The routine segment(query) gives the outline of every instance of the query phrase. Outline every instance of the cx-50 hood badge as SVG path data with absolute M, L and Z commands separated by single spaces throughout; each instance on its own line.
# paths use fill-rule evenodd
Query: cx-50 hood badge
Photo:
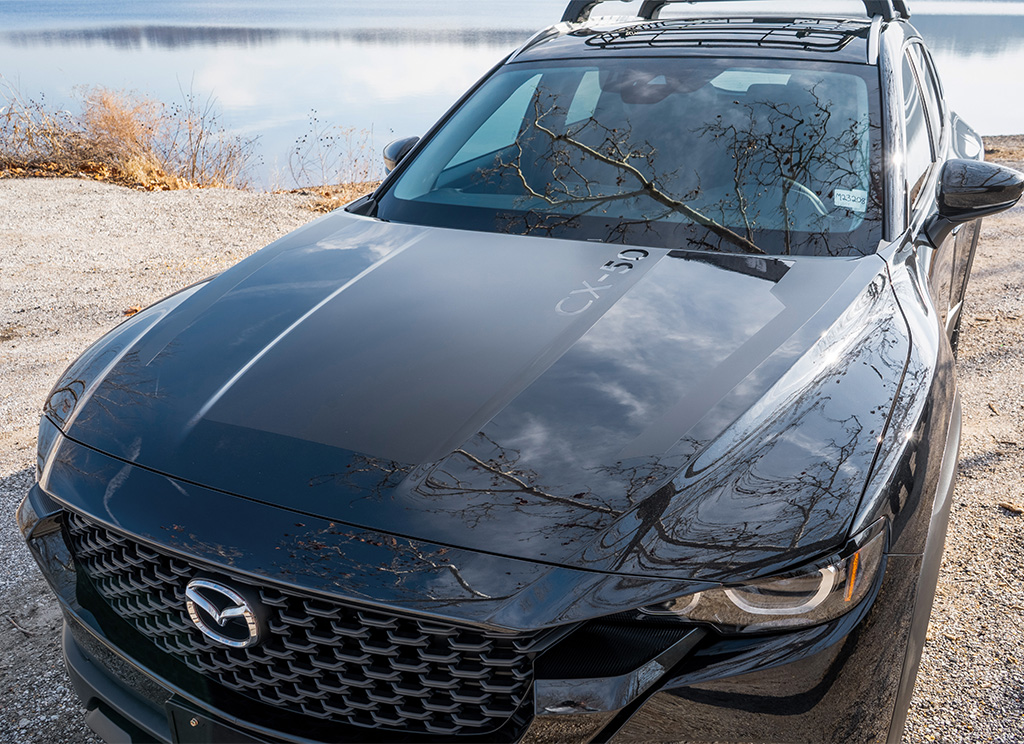
M 246 648 L 260 642 L 260 626 L 254 606 L 238 592 L 217 582 L 204 579 L 193 579 L 186 587 L 186 607 L 192 621 L 203 634 L 217 643 L 235 648 Z

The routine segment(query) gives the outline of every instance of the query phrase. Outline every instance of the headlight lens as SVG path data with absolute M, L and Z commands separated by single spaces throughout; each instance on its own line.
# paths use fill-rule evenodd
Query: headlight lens
M 811 626 L 831 621 L 854 609 L 870 591 L 882 569 L 887 539 L 886 525 L 883 519 L 850 541 L 846 549 L 827 561 L 801 570 L 737 585 L 714 588 L 640 609 L 643 614 L 653 616 L 672 616 L 695 622 L 711 624 L 725 633 L 752 633 Z

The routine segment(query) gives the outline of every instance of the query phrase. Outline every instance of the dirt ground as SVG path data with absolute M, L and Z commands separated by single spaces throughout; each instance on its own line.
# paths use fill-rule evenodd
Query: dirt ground
M 33 482 L 35 427 L 44 395 L 65 365 L 134 306 L 144 305 L 226 266 L 310 218 L 295 196 L 209 191 L 146 194 L 84 181 L 0 181 L 0 515 L 0 742 L 92 742 L 63 669 L 59 644 L 60 619 L 56 604 L 17 535 L 13 511 Z M 1024 206 L 985 222 L 963 321 L 959 374 L 964 407 L 964 430 L 959 477 L 939 589 L 907 728 L 905 742 L 1024 742 L 1024 517 L 1021 513 L 1024 454 Z M 1024 155 L 1024 138 L 999 138 L 988 146 L 1020 169 Z

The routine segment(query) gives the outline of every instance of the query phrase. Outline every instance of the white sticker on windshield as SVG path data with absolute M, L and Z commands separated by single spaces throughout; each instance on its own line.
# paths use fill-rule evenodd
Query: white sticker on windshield
M 863 190 L 844 190 L 836 189 L 834 195 L 834 203 L 838 207 L 861 213 L 867 212 L 867 192 Z

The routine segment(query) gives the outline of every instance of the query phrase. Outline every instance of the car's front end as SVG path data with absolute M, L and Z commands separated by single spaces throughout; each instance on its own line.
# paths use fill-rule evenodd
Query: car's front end
M 746 740 L 810 741 L 859 739 L 888 728 L 901 687 L 924 553 L 897 551 L 927 525 L 910 523 L 892 546 L 899 513 L 877 520 L 840 551 L 799 570 L 727 590 L 717 585 L 675 600 L 664 598 L 693 586 L 665 579 L 589 572 L 446 547 L 349 526 L 208 489 L 133 466 L 58 436 L 42 486 L 34 489 L 19 515 L 31 547 L 65 608 L 65 658 L 94 728 L 111 740 L 223 741 L 242 740 L 586 741 L 596 737 L 646 741 L 683 736 L 690 741 Z M 188 614 L 186 588 L 203 577 L 244 594 L 259 619 L 259 642 L 243 650 L 210 640 Z M 913 443 L 914 453 L 933 452 L 922 464 L 942 474 L 942 460 L 955 457 L 955 436 L 944 449 L 939 441 Z M 901 481 L 880 488 L 883 508 L 917 506 Z M 678 613 L 704 604 L 708 614 L 695 619 Z M 222 631 L 246 639 L 245 629 L 226 624 Z M 935 511 L 948 507 L 948 492 Z
M 715 257 L 508 236 L 477 252 L 470 232 L 391 226 L 338 212 L 227 272 L 136 315 L 82 356 L 53 389 L 40 429 L 39 480 L 18 516 L 28 542 L 65 609 L 67 663 L 94 727 L 108 738 L 191 740 L 589 740 L 595 737 L 648 740 L 676 725 L 694 742 L 752 737 L 812 741 L 886 729 L 901 690 L 929 524 L 947 506 L 958 432 L 951 386 L 912 351 L 898 294 L 880 257 L 839 260 Z M 552 311 L 573 289 L 562 285 L 571 268 L 632 260 L 637 266 L 615 304 L 589 320 Z M 447 287 L 419 281 L 424 263 L 457 267 L 473 291 L 453 301 Z M 185 340 L 219 335 L 238 345 L 199 365 Z M 427 308 L 440 290 L 448 297 L 445 315 L 369 312 L 394 301 Z M 537 258 L 566 265 L 525 289 Z M 347 368 L 343 360 L 380 355 L 387 364 Z M 415 363 L 413 376 L 389 357 L 395 347 Z M 371 281 L 406 290 L 398 301 L 368 285 Z M 517 332 L 502 322 L 518 291 Z M 714 323 L 672 327 L 679 316 L 716 318 Z M 416 399 L 445 402 L 424 421 Z M 354 437 L 380 442 L 371 455 L 358 451 Z M 306 330 L 324 344 L 293 343 Z M 270 297 L 280 311 L 274 318 L 260 308 Z M 345 331 L 336 317 L 363 319 Z M 920 384 L 900 385 L 909 370 Z

